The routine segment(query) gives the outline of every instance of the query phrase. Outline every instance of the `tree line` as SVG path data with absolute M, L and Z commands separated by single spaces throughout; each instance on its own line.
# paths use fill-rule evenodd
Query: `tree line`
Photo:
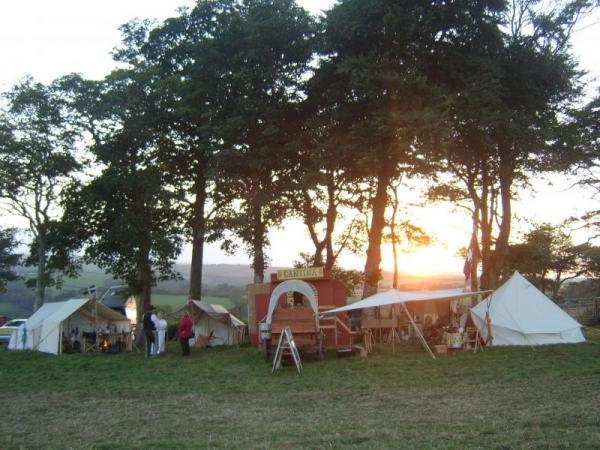
M 160 23 L 136 19 L 122 26 L 122 43 L 113 53 L 117 67 L 102 80 L 90 80 L 72 73 L 46 85 L 27 78 L 7 92 L 0 122 L 0 195 L 11 213 L 26 218 L 32 237 L 28 262 L 36 267 L 36 309 L 44 302 L 44 288 L 76 273 L 82 262 L 96 264 L 126 282 L 147 307 L 155 282 L 180 276 L 172 268 L 184 242 L 192 243 L 189 298 L 200 298 L 204 244 L 218 241 L 229 253 L 241 249 L 251 256 L 255 283 L 263 282 L 268 263 L 268 232 L 290 216 L 303 220 L 315 249 L 301 256 L 303 263 L 338 269 L 336 262 L 344 250 L 364 253 L 363 297 L 376 293 L 381 276 L 381 246 L 388 240 L 396 250 L 402 242 L 428 243 L 428 236 L 418 227 L 396 216 L 403 203 L 398 189 L 403 180 L 419 178 L 428 181 L 427 201 L 450 201 L 470 209 L 474 233 L 480 238 L 480 261 L 474 265 L 473 288 L 494 289 L 507 268 L 513 202 L 532 176 L 553 172 L 586 171 L 588 186 L 599 186 L 593 175 L 598 159 L 598 98 L 581 107 L 583 74 L 573 56 L 569 40 L 579 19 L 597 7 L 597 1 L 478 0 L 438 1 L 408 0 L 340 0 L 321 17 L 313 17 L 292 0 L 199 0 L 196 5 Z

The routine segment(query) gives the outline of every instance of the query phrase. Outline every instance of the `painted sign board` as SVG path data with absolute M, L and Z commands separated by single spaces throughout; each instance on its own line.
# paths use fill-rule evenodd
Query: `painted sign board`
M 277 271 L 277 280 L 302 279 L 308 279 L 323 278 L 324 274 L 323 267 L 311 267 L 307 268 L 285 269 Z

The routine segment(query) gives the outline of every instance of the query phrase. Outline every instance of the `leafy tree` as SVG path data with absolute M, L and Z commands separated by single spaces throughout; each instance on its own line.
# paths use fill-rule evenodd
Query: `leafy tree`
M 120 51 L 120 57 L 130 61 L 142 60 L 153 67 L 160 79 L 155 87 L 161 93 L 163 104 L 163 119 L 160 124 L 165 141 L 169 141 L 169 148 L 164 148 L 159 158 L 168 169 L 173 188 L 181 199 L 180 206 L 184 221 L 186 235 L 192 244 L 189 294 L 190 298 L 200 299 L 202 294 L 202 270 L 205 242 L 215 241 L 224 231 L 213 224 L 214 214 L 223 206 L 216 203 L 214 196 L 216 181 L 219 177 L 218 160 L 222 138 L 218 131 L 217 125 L 228 118 L 223 113 L 222 103 L 228 87 L 223 82 L 225 56 L 222 50 L 222 42 L 219 36 L 233 17 L 232 11 L 240 2 L 236 0 L 199 1 L 192 10 L 182 10 L 179 16 L 166 20 L 161 26 L 150 29 L 135 23 L 128 24 L 130 37 L 137 37 L 138 44 L 136 52 Z
M 84 261 L 96 264 L 126 282 L 132 291 L 140 295 L 140 314 L 150 306 L 152 286 L 159 280 L 177 277 L 173 264 L 181 246 L 177 197 L 168 184 L 168 175 L 160 164 L 159 156 L 164 144 L 157 123 L 162 118 L 160 96 L 152 87 L 156 79 L 152 70 L 142 63 L 126 69 L 116 70 L 98 85 L 75 79 L 68 80 L 75 100 L 73 104 L 94 136 L 93 144 L 89 149 L 100 169 L 90 180 L 73 183 L 64 202 L 65 210 L 64 223 L 69 225 L 70 248 L 84 247 Z M 126 33 L 125 42 L 132 37 Z M 89 93 L 100 93 L 90 98 Z
M 598 171 L 600 160 L 600 89 L 598 95 L 582 108 L 572 113 L 572 120 L 567 126 L 578 131 L 580 138 L 574 142 L 568 142 L 564 144 L 569 150 L 567 163 L 574 165 L 574 174 L 579 177 L 579 184 L 593 199 L 597 199 L 600 192 L 600 178 Z M 578 226 L 587 228 L 591 233 L 591 240 L 596 239 L 600 234 L 600 210 L 587 211 L 578 221 Z
M 222 67 L 219 91 L 223 95 L 220 103 L 224 109 L 222 118 L 215 124 L 217 135 L 222 140 L 221 171 L 223 178 L 218 187 L 221 202 L 230 205 L 220 211 L 221 221 L 244 245 L 247 252 L 252 258 L 255 282 L 262 283 L 268 262 L 265 251 L 268 246 L 268 229 L 280 224 L 290 208 L 283 197 L 290 174 L 289 158 L 295 154 L 293 146 L 298 114 L 298 106 L 301 96 L 301 80 L 306 71 L 312 55 L 312 43 L 313 23 L 308 13 L 290 0 L 248 0 L 239 2 L 230 12 L 231 19 L 218 37 L 219 55 Z
M 364 245 L 365 235 L 362 217 L 355 211 L 362 209 L 361 205 L 364 201 L 364 196 L 362 192 L 358 193 L 354 184 L 350 182 L 343 170 L 314 167 L 324 160 L 317 157 L 304 159 L 298 165 L 298 169 L 291 177 L 291 183 L 287 194 L 292 213 L 301 219 L 307 227 L 308 234 L 315 248 L 313 259 L 315 266 L 322 266 L 327 270 L 333 268 L 342 252 L 347 251 L 358 253 Z M 354 213 L 354 218 L 347 218 Z
M 392 194 L 391 209 L 391 216 L 387 223 L 390 232 L 384 236 L 384 241 L 391 243 L 394 261 L 392 284 L 393 289 L 398 289 L 399 285 L 399 270 L 398 266 L 399 250 L 404 252 L 409 253 L 417 247 L 428 246 L 432 241 L 431 236 L 420 227 L 415 225 L 408 220 L 397 221 L 398 210 L 400 206 L 399 191 L 401 184 L 401 180 L 396 184 L 392 182 L 390 185 L 390 190 Z
M 510 245 L 506 261 L 508 271 L 518 270 L 542 291 L 550 291 L 552 297 L 556 299 L 561 288 L 565 282 L 590 273 L 593 269 L 597 250 L 588 244 L 575 245 L 563 226 L 555 226 L 548 224 L 541 224 L 526 234 L 522 243 Z
M 362 179 L 360 174 L 352 170 L 352 163 L 348 159 L 347 147 L 340 145 L 340 130 L 335 115 L 338 105 L 327 96 L 327 81 L 318 75 L 306 83 L 306 97 L 301 106 L 301 116 L 295 144 L 297 151 L 296 157 L 289 163 L 292 168 L 286 194 L 292 208 L 291 212 L 303 221 L 307 228 L 309 236 L 315 248 L 313 261 L 316 266 L 322 266 L 326 269 L 332 269 L 341 253 L 347 251 L 354 253 L 363 252 L 367 237 L 363 215 L 369 195 L 365 192 L 366 180 Z
M 439 159 L 433 155 L 439 146 L 433 145 L 441 140 L 448 97 L 442 88 L 442 74 L 449 69 L 446 63 L 452 61 L 453 49 L 465 42 L 477 42 L 485 27 L 494 27 L 493 13 L 499 6 L 493 2 L 476 3 L 462 2 L 450 4 L 407 0 L 402 2 L 381 0 L 363 1 L 348 0 L 338 4 L 327 14 L 324 35 L 324 51 L 323 62 L 316 73 L 315 82 L 319 84 L 324 97 L 336 107 L 331 109 L 338 131 L 335 136 L 347 152 L 347 159 L 356 173 L 374 179 L 375 187 L 370 208 L 371 214 L 363 296 L 375 294 L 380 276 L 381 248 L 390 182 L 402 174 L 427 173 L 431 170 L 431 163 Z
M 262 280 L 266 259 L 264 255 L 268 226 L 280 222 L 282 215 L 281 203 L 277 200 L 280 190 L 273 174 L 282 163 L 275 156 L 275 150 L 285 145 L 290 113 L 289 101 L 295 97 L 294 86 L 311 54 L 309 41 L 310 17 L 291 1 L 216 0 L 198 2 L 196 6 L 150 30 L 147 26 L 134 23 L 128 25 L 129 42 L 136 44 L 119 51 L 118 56 L 126 61 L 151 65 L 161 79 L 155 85 L 161 93 L 165 112 L 161 125 L 168 148 L 163 148 L 160 158 L 169 170 L 173 188 L 179 190 L 188 232 L 193 248 L 190 282 L 190 297 L 200 299 L 204 242 L 221 238 L 227 226 L 245 243 L 248 251 L 254 257 L 255 279 Z
M 14 252 L 17 246 L 17 242 L 15 238 L 15 229 L 0 229 L 0 293 L 7 291 L 6 290 L 6 283 L 10 281 L 14 281 L 18 279 L 18 275 L 12 269 L 20 263 L 20 255 Z
M 494 288 L 501 274 L 507 252 L 512 220 L 512 202 L 518 187 L 524 187 L 531 174 L 556 169 L 552 161 L 563 148 L 554 144 L 564 139 L 561 119 L 578 93 L 577 81 L 579 74 L 569 52 L 568 41 L 573 25 L 579 16 L 589 8 L 591 2 L 579 1 L 553 4 L 551 9 L 537 1 L 512 1 L 511 8 L 500 9 L 506 27 L 500 41 L 497 32 L 491 33 L 455 54 L 455 70 L 449 71 L 446 81 L 454 92 L 448 123 L 447 165 L 463 188 L 456 189 L 457 185 L 439 186 L 435 194 L 441 193 L 452 201 L 469 200 L 475 228 L 481 230 L 482 288 Z
M 6 202 L 8 215 L 24 217 L 33 238 L 29 262 L 36 267 L 35 287 L 36 297 L 33 310 L 37 310 L 44 302 L 46 287 L 57 281 L 52 277 L 52 272 L 47 265 L 49 249 L 48 245 L 51 223 L 59 215 L 58 202 L 63 188 L 80 166 L 75 157 L 77 137 L 78 135 L 61 90 L 56 82 L 47 86 L 27 78 L 4 95 L 7 105 L 0 116 L 0 198 Z

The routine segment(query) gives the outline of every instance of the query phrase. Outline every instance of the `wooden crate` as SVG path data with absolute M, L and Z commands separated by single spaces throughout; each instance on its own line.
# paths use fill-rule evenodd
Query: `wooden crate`
M 444 355 L 448 353 L 448 346 L 444 344 L 440 345 L 436 345 L 434 346 L 436 354 L 440 354 Z

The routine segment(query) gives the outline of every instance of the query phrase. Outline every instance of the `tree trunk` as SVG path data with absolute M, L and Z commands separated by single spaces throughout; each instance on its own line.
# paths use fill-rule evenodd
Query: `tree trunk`
M 320 240 L 315 227 L 316 227 L 317 223 L 313 213 L 313 205 L 309 193 L 305 190 L 303 193 L 303 199 L 301 206 L 304 222 L 307 227 L 311 241 L 312 241 L 315 248 L 312 264 L 316 267 L 323 265 L 323 251 L 325 247 L 325 242 Z M 298 204 L 295 205 L 300 209 Z
M 481 241 L 478 236 L 480 227 L 480 218 L 482 206 L 482 200 L 479 196 L 476 190 L 476 182 L 477 174 L 474 170 L 469 173 L 467 184 L 467 189 L 473 205 L 472 224 L 472 234 L 476 236 L 478 246 L 477 251 L 473 256 L 470 275 L 471 279 L 471 292 L 479 291 L 481 286 L 481 282 L 478 276 L 478 269 L 479 263 L 482 257 L 481 248 Z
M 202 292 L 203 252 L 206 229 L 205 207 L 206 201 L 206 181 L 203 175 L 199 175 L 196 180 L 194 187 L 195 201 L 193 208 L 193 216 L 191 220 L 192 240 L 192 255 L 190 272 L 189 293 L 190 299 L 201 300 Z
M 137 346 L 140 347 L 144 345 L 144 336 L 142 332 L 143 326 L 142 319 L 145 312 L 149 311 L 151 304 L 151 291 L 153 283 L 152 271 L 149 259 L 150 254 L 150 250 L 148 246 L 145 248 L 141 249 L 138 260 L 138 266 L 137 270 L 138 274 L 139 292 L 139 303 L 137 311 L 137 331 L 135 341 Z
M 489 177 L 486 172 L 482 176 L 482 192 L 480 206 L 481 246 L 481 263 L 482 267 L 481 280 L 481 289 L 486 290 L 491 289 L 492 284 L 490 275 L 492 262 L 492 227 L 493 207 L 490 207 L 490 199 L 492 202 L 494 197 L 491 193 Z
M 328 205 L 326 215 L 326 235 L 324 241 L 326 248 L 326 257 L 325 270 L 332 270 L 335 263 L 336 256 L 333 247 L 333 233 L 334 233 L 337 215 L 337 208 L 335 198 L 335 189 L 333 177 L 333 174 L 330 174 L 327 184 L 328 198 Z
M 253 240 L 252 245 L 253 261 L 252 265 L 254 272 L 254 283 L 256 284 L 264 282 L 264 275 L 266 266 L 264 253 L 265 233 L 265 226 L 262 217 L 262 209 L 255 195 L 255 201 L 253 198 L 252 211 L 253 228 L 252 231 L 253 234 L 252 238 Z
M 40 225 L 38 228 L 37 241 L 37 249 L 38 255 L 37 260 L 37 267 L 36 288 L 35 299 L 33 309 L 35 313 L 44 303 L 45 299 L 45 283 L 46 259 L 46 236 L 44 226 Z
M 512 218 L 511 198 L 512 196 L 512 179 L 509 174 L 511 169 L 501 167 L 500 174 L 500 190 L 502 210 L 502 219 L 500 223 L 500 228 L 498 236 L 496 240 L 494 251 L 494 258 L 492 266 L 491 279 L 492 284 L 491 287 L 493 290 L 497 286 L 501 272 L 504 267 L 504 265 L 508 251 L 508 244 L 510 235 Z
M 399 279 L 398 259 L 397 240 L 395 227 L 395 223 L 390 227 L 391 229 L 392 248 L 394 261 L 393 278 L 393 283 L 392 285 L 394 289 L 398 289 Z
M 325 247 L 325 243 L 323 242 L 316 242 L 312 241 L 315 246 L 315 250 L 313 258 L 313 266 L 318 267 L 322 266 L 323 264 L 323 251 Z
M 399 278 L 398 257 L 398 241 L 396 231 L 396 219 L 399 203 L 397 188 L 396 186 L 391 185 L 393 194 L 393 205 L 392 214 L 390 222 L 390 232 L 393 255 L 394 262 L 393 281 L 392 286 L 394 289 L 398 289 Z
M 471 281 L 471 285 L 470 287 L 472 292 L 480 291 L 480 282 L 478 278 L 478 268 L 480 257 L 479 244 L 479 240 L 477 235 L 478 227 L 478 223 L 479 211 L 476 209 L 473 214 L 473 234 L 475 235 L 478 247 L 473 251 L 470 277 Z
M 391 176 L 387 170 L 383 169 L 380 173 L 377 180 L 378 184 L 376 194 L 373 203 L 372 215 L 365 268 L 365 278 L 363 292 L 363 298 L 377 293 L 379 281 L 381 277 L 381 248 L 383 232 L 385 225 L 385 211 L 387 204 L 387 189 Z

